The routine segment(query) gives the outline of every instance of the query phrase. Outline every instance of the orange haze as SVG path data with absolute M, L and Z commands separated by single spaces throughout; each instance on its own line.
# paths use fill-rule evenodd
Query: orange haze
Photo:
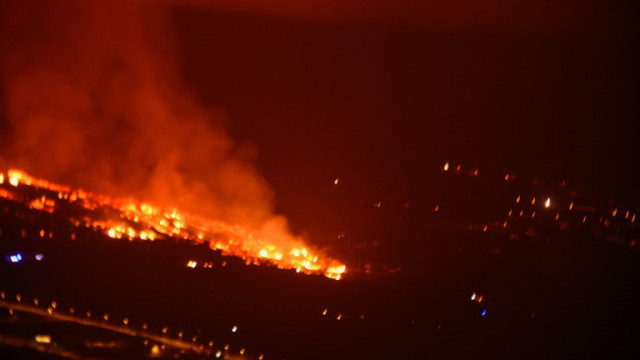
M 273 243 L 300 241 L 290 235 L 284 218 L 273 213 L 273 193 L 254 165 L 255 150 L 250 146 L 237 144 L 226 134 L 223 115 L 218 111 L 201 107 L 191 96 L 188 88 L 181 80 L 179 58 L 170 13 L 162 2 L 102 1 L 77 1 L 10 1 L 2 5 L 0 20 L 2 75 L 7 122 L 1 138 L 0 166 L 21 168 L 33 174 L 50 180 L 116 196 L 132 196 L 165 207 L 176 207 L 185 211 L 250 227 Z

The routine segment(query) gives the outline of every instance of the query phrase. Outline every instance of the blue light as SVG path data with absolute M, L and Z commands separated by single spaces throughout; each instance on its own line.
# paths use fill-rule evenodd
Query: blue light
M 487 311 L 488 310 L 484 309 L 481 314 L 481 316 L 485 317 L 484 316 L 486 315 Z
M 18 254 L 12 255 L 9 256 L 9 260 L 13 263 L 17 263 L 21 261 L 22 260 L 22 256 L 19 252 Z

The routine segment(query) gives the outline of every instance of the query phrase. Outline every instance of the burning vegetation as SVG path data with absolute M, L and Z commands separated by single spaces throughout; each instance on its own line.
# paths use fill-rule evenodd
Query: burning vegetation
M 104 232 L 111 237 L 152 241 L 163 236 L 171 236 L 209 245 L 213 249 L 241 257 L 248 263 L 269 263 L 308 274 L 319 273 L 338 280 L 345 271 L 344 265 L 312 250 L 289 231 L 286 219 L 274 212 L 273 192 L 254 164 L 256 155 L 252 146 L 234 141 L 226 132 L 226 118 L 217 110 L 200 106 L 182 80 L 178 45 L 169 6 L 162 3 L 111 1 L 97 3 L 71 0 L 47 2 L 47 7 L 12 1 L 0 5 L 0 12 L 8 16 L 0 24 L 0 60 L 3 94 L 1 101 L 7 105 L 1 114 L 0 161 L 2 168 L 21 168 L 0 174 L 0 196 L 21 202 L 33 209 L 53 213 L 61 200 L 88 210 L 85 214 L 73 220 L 75 226 L 87 226 Z M 47 190 L 50 195 L 29 197 L 11 189 L 23 185 Z M 28 176 L 26 172 L 36 173 L 47 181 Z M 55 184 L 71 184 L 73 188 Z
M 260 236 L 260 232 L 237 224 L 231 224 L 186 213 L 176 209 L 166 209 L 136 200 L 132 198 L 120 199 L 76 189 L 35 178 L 20 170 L 10 170 L 5 173 L 0 172 L 0 197 L 22 203 L 32 209 L 53 213 L 59 201 L 71 204 L 85 210 L 70 219 L 74 226 L 91 228 L 104 233 L 110 238 L 153 241 L 157 239 L 170 237 L 183 239 L 198 244 L 207 244 L 211 249 L 220 251 L 225 255 L 236 256 L 244 259 L 247 265 L 271 264 L 282 269 L 292 269 L 303 274 L 321 274 L 329 278 L 339 280 L 346 271 L 346 266 L 340 262 L 311 249 L 299 240 L 291 239 L 285 241 L 271 242 L 266 238 Z M 31 187 L 38 192 L 16 191 L 23 186 Z M 194 267 L 198 264 L 191 260 L 187 266 Z

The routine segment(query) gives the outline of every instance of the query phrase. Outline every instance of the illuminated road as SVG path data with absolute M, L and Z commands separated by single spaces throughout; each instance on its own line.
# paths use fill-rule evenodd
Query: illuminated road
M 142 330 L 138 330 L 131 327 L 112 324 L 107 322 L 89 318 L 82 318 L 59 312 L 54 310 L 50 312 L 48 309 L 43 309 L 36 306 L 22 304 L 22 303 L 9 302 L 5 300 L 0 300 L 0 307 L 6 308 L 15 311 L 33 314 L 55 320 L 74 323 L 87 326 L 98 328 L 134 337 L 142 337 L 163 344 L 180 349 L 192 351 L 198 354 L 207 355 L 212 354 L 212 350 L 204 347 L 203 345 L 187 342 L 181 340 L 159 335 L 152 334 Z

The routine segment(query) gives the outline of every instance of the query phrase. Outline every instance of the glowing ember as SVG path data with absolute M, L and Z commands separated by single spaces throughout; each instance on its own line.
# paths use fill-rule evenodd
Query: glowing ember
M 86 226 L 116 239 L 143 240 L 152 241 L 163 236 L 180 238 L 199 244 L 206 243 L 211 249 L 222 251 L 224 255 L 236 256 L 244 259 L 247 264 L 257 264 L 270 263 L 281 269 L 292 269 L 305 274 L 322 274 L 329 278 L 339 280 L 346 271 L 346 266 L 335 260 L 314 252 L 297 239 L 286 239 L 275 244 L 254 235 L 253 230 L 236 224 L 230 224 L 181 212 L 176 209 L 168 210 L 132 199 L 117 199 L 63 186 L 40 179 L 34 178 L 20 170 L 9 170 L 6 175 L 10 185 L 14 187 L 25 185 L 57 192 L 57 199 L 63 199 L 90 211 L 94 211 L 99 208 L 115 212 L 117 216 L 94 218 L 94 214 L 71 220 L 75 226 Z M 56 207 L 56 200 L 43 196 L 33 199 L 25 199 L 8 190 L 0 189 L 0 197 L 15 201 L 22 201 L 31 208 L 39 211 L 54 212 Z M 3 182 L 6 174 L 0 172 L 0 178 Z M 194 261 L 187 266 L 196 267 Z

